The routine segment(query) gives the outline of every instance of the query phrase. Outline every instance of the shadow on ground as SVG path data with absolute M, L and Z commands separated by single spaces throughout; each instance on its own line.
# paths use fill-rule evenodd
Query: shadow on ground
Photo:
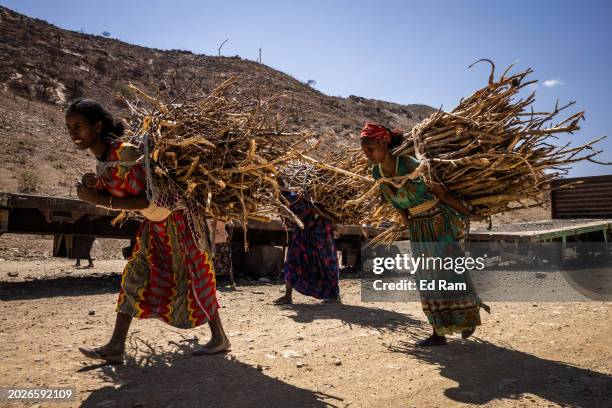
M 444 390 L 444 395 L 454 401 L 472 405 L 486 405 L 493 400 L 506 399 L 516 399 L 527 393 L 535 395 L 561 406 L 580 407 L 597 407 L 612 406 L 612 376 L 594 371 L 573 366 L 563 362 L 547 360 L 527 353 L 496 345 L 487 341 L 474 339 L 470 341 L 457 341 L 444 347 L 418 348 L 411 343 L 404 342 L 389 349 L 416 358 L 426 363 L 438 366 L 441 375 L 459 384 Z
M 410 329 L 412 332 L 415 328 L 422 329 L 428 326 L 424 321 L 414 319 L 406 314 L 384 309 L 357 305 L 341 304 L 332 304 L 298 304 L 286 305 L 280 306 L 285 310 L 293 311 L 295 313 L 287 316 L 299 323 L 309 323 L 315 320 L 330 319 L 338 320 L 352 328 L 353 325 L 369 328 L 392 331 L 397 331 L 403 329 Z
M 223 354 L 195 357 L 190 355 L 195 339 L 185 338 L 178 343 L 170 343 L 171 352 L 161 352 L 157 348 L 138 338 L 132 336 L 130 340 L 129 353 L 125 365 L 95 365 L 82 368 L 80 372 L 97 370 L 102 380 L 112 384 L 93 391 L 82 404 L 83 407 L 113 406 L 118 407 L 239 407 L 287 407 L 291 406 L 310 407 L 342 406 L 342 399 L 326 394 L 296 387 L 268 375 L 256 367 L 229 358 Z
M 84 276 L 66 276 L 51 278 L 38 279 L 27 281 L 12 282 L 0 281 L 0 300 L 4 301 L 21 300 L 32 300 L 42 298 L 62 297 L 96 295 L 107 293 L 119 293 L 121 278 L 121 274 L 95 274 Z M 217 288 L 221 292 L 232 289 L 226 282 L 220 281 Z

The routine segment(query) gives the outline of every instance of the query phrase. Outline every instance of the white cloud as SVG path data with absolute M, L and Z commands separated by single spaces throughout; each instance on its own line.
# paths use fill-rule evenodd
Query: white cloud
M 558 78 L 554 79 L 548 79 L 544 81 L 543 80 L 543 85 L 550 88 L 562 85 L 565 85 L 565 82 L 564 82 Z

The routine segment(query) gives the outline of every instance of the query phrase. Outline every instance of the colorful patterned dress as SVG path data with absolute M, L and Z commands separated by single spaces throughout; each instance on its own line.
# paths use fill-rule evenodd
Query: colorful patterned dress
M 290 208 L 300 219 L 304 225 L 304 230 L 296 226 L 290 238 L 284 268 L 284 281 L 290 283 L 293 288 L 303 295 L 310 296 L 320 299 L 333 299 L 339 295 L 339 268 L 335 242 L 333 237 L 332 222 L 328 219 L 318 214 L 314 206 L 305 199 L 295 193 L 283 193 L 291 203 Z
M 164 221 L 155 222 L 145 219 L 137 233 L 135 246 L 122 274 L 121 289 L 115 311 L 139 318 L 158 318 L 177 328 L 191 328 L 199 326 L 214 318 L 219 306 L 216 295 L 216 281 L 211 257 L 206 253 L 199 250 L 183 213 L 175 210 Z M 98 190 L 103 190 L 115 197 L 142 196 L 145 190 L 145 174 L 143 166 L 135 161 L 142 155 L 135 146 L 127 143 L 112 142 L 106 162 L 98 162 Z
M 488 311 L 488 307 L 482 303 L 476 292 L 468 272 L 459 275 L 452 270 L 420 268 L 415 275 L 417 283 L 422 280 L 439 282 L 443 280 L 450 283 L 465 283 L 467 290 L 435 290 L 419 291 L 423 310 L 436 333 L 441 336 L 458 332 L 480 325 L 480 307 Z M 413 216 L 409 217 L 408 223 L 410 240 L 413 257 L 419 256 L 444 258 L 462 256 L 462 251 L 458 243 L 469 233 L 469 218 L 461 215 L 443 203 L 438 203 L 435 207 Z M 403 187 L 394 191 L 386 184 L 380 184 L 383 197 L 396 208 L 403 211 L 436 198 L 428 189 L 421 177 L 414 180 L 408 180 Z M 419 161 L 412 156 L 400 156 L 396 163 L 396 174 L 399 176 L 408 174 L 419 165 Z M 384 176 L 380 165 L 375 165 L 372 170 L 373 178 L 378 179 Z

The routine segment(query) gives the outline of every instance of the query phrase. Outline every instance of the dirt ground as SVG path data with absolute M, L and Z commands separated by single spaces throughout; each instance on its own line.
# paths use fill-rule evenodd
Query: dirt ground
M 59 259 L 52 257 L 54 240 L 52 235 L 27 235 L 7 234 L 0 236 L 0 261 L 36 261 L 43 266 L 49 264 L 47 262 Z M 122 259 L 122 248 L 130 245 L 130 241 L 126 239 L 109 239 L 97 238 L 94 242 L 91 249 L 91 256 L 95 259 L 105 260 Z M 65 265 L 70 265 L 70 262 L 64 262 Z
M 238 291 L 231 291 L 223 281 L 219 283 L 220 312 L 233 347 L 229 353 L 195 358 L 190 353 L 195 346 L 206 342 L 210 333 L 206 327 L 190 330 L 175 329 L 156 320 L 134 321 L 128 342 L 126 364 L 122 366 L 96 365 L 79 354 L 77 346 L 102 344 L 109 338 L 123 260 L 98 260 L 94 269 L 74 269 L 68 260 L 3 259 L 0 264 L 0 387 L 74 387 L 78 398 L 73 402 L 24 404 L 0 402 L 0 406 L 169 407 L 311 407 L 322 406 L 349 407 L 457 407 L 472 406 L 505 407 L 612 406 L 612 353 L 611 304 L 599 302 L 571 303 L 491 303 L 492 314 L 483 313 L 483 325 L 470 341 L 453 338 L 447 347 L 427 349 L 413 348 L 413 342 L 430 331 L 417 303 L 362 303 L 358 278 L 342 278 L 341 287 L 344 304 L 324 304 L 296 294 L 294 305 L 279 307 L 269 303 L 282 292 L 281 284 L 239 281 Z

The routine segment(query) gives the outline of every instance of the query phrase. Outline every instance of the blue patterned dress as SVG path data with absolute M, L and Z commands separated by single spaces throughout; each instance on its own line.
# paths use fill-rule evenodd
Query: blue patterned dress
M 290 208 L 300 219 L 304 225 L 303 230 L 296 226 L 289 240 L 287 256 L 284 267 L 284 281 L 290 283 L 293 288 L 303 295 L 310 296 L 320 299 L 329 299 L 336 298 L 339 294 L 339 268 L 335 242 L 333 237 L 332 222 L 328 219 L 318 214 L 314 206 L 301 196 L 295 193 L 283 193 L 291 204 Z

